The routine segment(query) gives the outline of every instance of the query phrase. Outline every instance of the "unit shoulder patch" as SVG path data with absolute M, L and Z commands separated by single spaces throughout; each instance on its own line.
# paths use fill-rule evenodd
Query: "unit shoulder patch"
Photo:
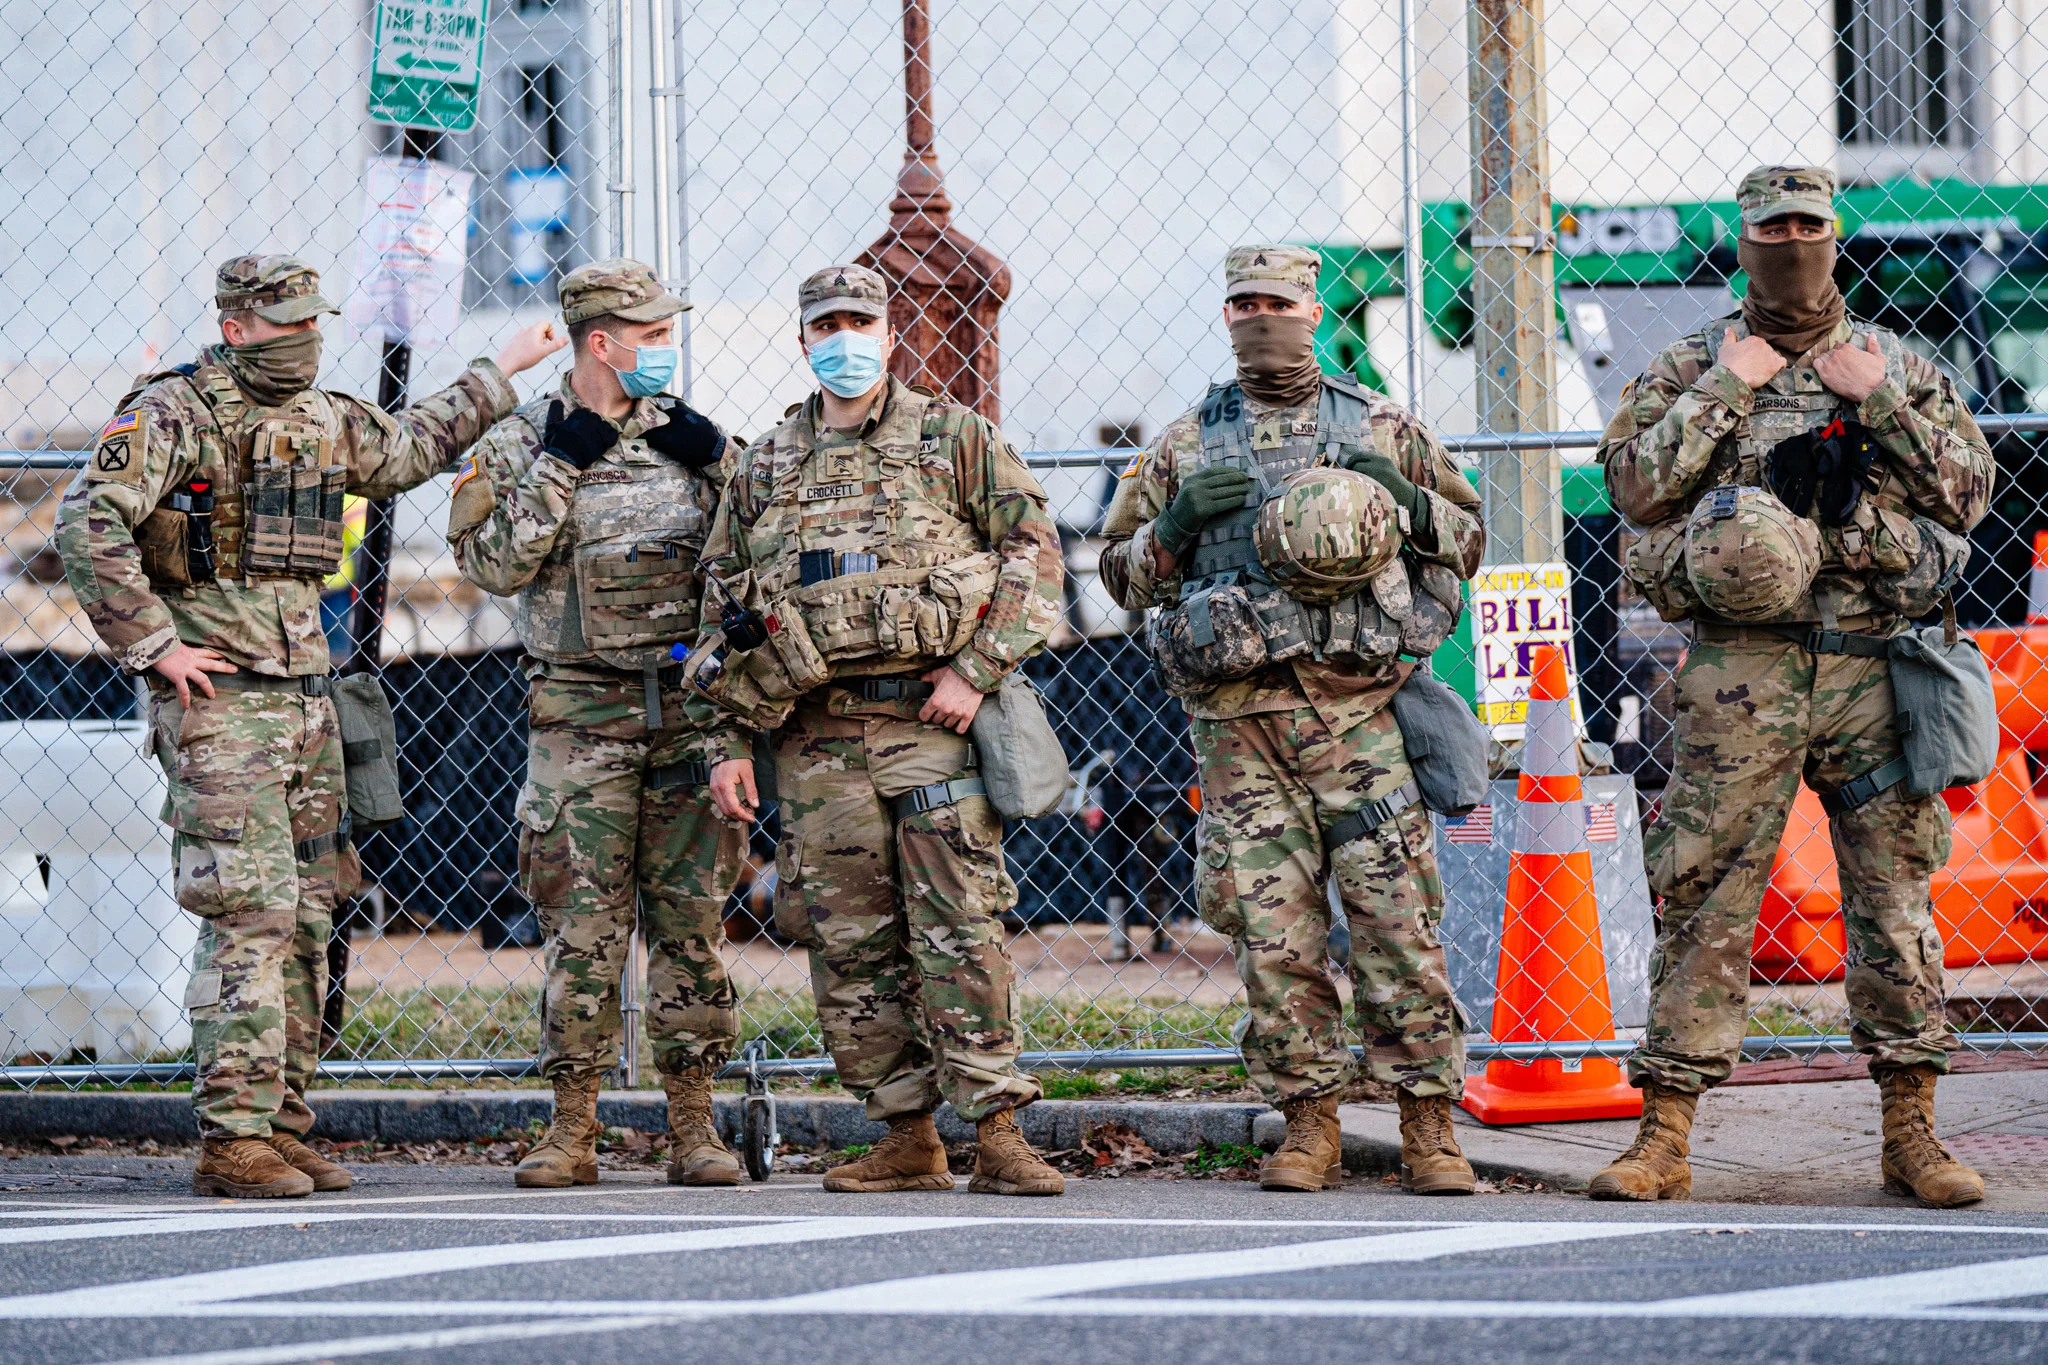
M 88 469 L 88 480 L 93 481 L 108 481 L 134 484 L 142 481 L 149 430 L 148 418 L 138 407 L 116 416 L 105 425 L 99 435 Z

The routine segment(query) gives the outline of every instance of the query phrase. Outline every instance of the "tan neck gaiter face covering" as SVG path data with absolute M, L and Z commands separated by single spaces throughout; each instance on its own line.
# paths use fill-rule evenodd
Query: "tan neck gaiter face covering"
M 1230 323 L 1229 330 L 1237 362 L 1237 379 L 1245 394 L 1258 402 L 1285 407 L 1303 406 L 1317 400 L 1321 376 L 1314 355 L 1314 323 L 1306 317 L 1263 314 Z
M 221 342 L 212 351 L 252 403 L 267 407 L 281 406 L 314 384 L 322 353 L 322 334 L 315 327 L 235 347 Z
M 1750 332 L 1768 339 L 1781 350 L 1797 357 L 1827 337 L 1845 316 L 1845 303 L 1833 278 L 1838 246 L 1833 237 L 1818 241 L 1756 242 L 1745 235 L 1738 239 L 1738 261 L 1750 278 L 1742 311 Z

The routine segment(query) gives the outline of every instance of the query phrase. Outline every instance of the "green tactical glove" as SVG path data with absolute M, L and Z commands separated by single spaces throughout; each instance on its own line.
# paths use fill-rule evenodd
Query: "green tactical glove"
M 1205 524 L 1215 516 L 1240 508 L 1251 485 L 1250 477 L 1239 467 L 1232 465 L 1206 465 L 1182 480 L 1175 496 L 1154 522 L 1156 542 L 1177 557 L 1192 543 Z
M 1403 475 L 1394 461 L 1376 449 L 1369 447 L 1346 458 L 1344 467 L 1363 474 L 1382 485 L 1409 514 L 1411 537 L 1428 540 L 1431 524 L 1429 503 L 1423 489 Z

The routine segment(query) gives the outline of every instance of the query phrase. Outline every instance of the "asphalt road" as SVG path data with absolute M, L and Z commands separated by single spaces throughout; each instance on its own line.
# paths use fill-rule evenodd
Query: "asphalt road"
M 571 1192 L 514 1192 L 500 1169 L 363 1167 L 356 1190 L 295 1201 L 208 1201 L 181 1192 L 185 1169 L 166 1161 L 66 1158 L 0 1162 L 0 1361 L 45 1365 L 140 1360 L 200 1365 L 366 1360 L 529 1362 L 972 1362 L 977 1365 L 1111 1361 L 1711 1361 L 2000 1362 L 2048 1360 L 2048 1224 L 2036 1218 L 1894 1209 L 1825 1211 L 1694 1204 L 1618 1207 L 1540 1193 L 1424 1201 L 1372 1181 L 1316 1196 L 1269 1196 L 1242 1182 L 1078 1181 L 1057 1201 L 954 1195 L 833 1196 L 794 1176 L 731 1192 L 679 1191 L 640 1176 Z

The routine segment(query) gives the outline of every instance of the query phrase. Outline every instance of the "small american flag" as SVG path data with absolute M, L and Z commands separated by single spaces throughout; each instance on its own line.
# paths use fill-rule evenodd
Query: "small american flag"
M 1619 838 L 1616 804 L 1612 802 L 1589 804 L 1587 811 L 1587 837 L 1590 842 L 1613 842 Z
M 1493 837 L 1493 807 L 1489 804 L 1481 804 L 1464 816 L 1447 818 L 1446 827 L 1448 842 L 1456 844 L 1491 845 Z

